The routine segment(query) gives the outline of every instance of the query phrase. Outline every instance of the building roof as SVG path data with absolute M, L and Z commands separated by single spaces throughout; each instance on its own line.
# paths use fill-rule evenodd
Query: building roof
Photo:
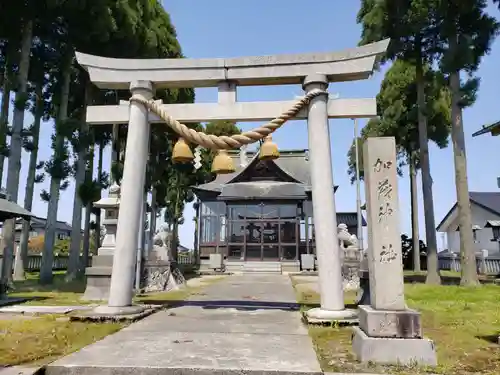
M 469 192 L 469 198 L 471 203 L 476 205 L 495 215 L 500 216 L 500 192 Z M 441 231 L 443 226 L 447 220 L 453 213 L 457 208 L 457 202 L 453 206 L 444 217 L 439 224 L 436 229 L 437 231 Z
M 472 138 L 483 134 L 490 133 L 491 133 L 492 136 L 496 136 L 500 134 L 500 121 L 499 121 L 489 125 L 483 125 L 482 129 L 472 134 Z
M 357 218 L 357 213 L 355 212 L 337 212 L 336 216 L 337 218 L 337 225 L 341 224 L 345 224 L 349 227 L 353 227 L 357 226 L 358 221 Z M 361 216 L 362 222 L 362 226 L 367 226 L 367 224 L 363 216 Z
M 252 182 L 240 182 L 224 185 L 221 190 L 221 194 L 217 198 L 221 200 L 244 199 L 306 199 L 307 197 L 304 185 L 298 183 L 290 182 L 262 181 L 256 181 Z
M 41 217 L 33 216 L 31 217 L 30 224 L 31 228 L 44 228 L 46 224 L 46 219 Z M 72 229 L 71 225 L 65 222 L 61 221 L 57 221 L 56 224 L 56 229 L 60 231 L 71 231 Z M 22 230 L 22 219 L 17 219 L 16 222 L 15 230 Z
M 17 218 L 30 219 L 33 215 L 33 214 L 17 204 L 13 202 L 6 199 L 0 198 L 0 223 L 8 219 Z
M 195 191 L 202 191 L 216 193 L 221 193 L 221 199 L 225 196 L 230 196 L 234 199 L 238 197 L 249 199 L 258 197 L 263 198 L 285 198 L 288 196 L 302 197 L 311 192 L 311 181 L 309 161 L 307 150 L 292 150 L 280 151 L 280 156 L 278 159 L 266 162 L 269 167 L 277 167 L 275 171 L 283 176 L 284 182 L 288 183 L 286 188 L 278 194 L 278 190 L 271 192 L 270 185 L 277 185 L 281 183 L 274 180 L 274 184 L 269 183 L 266 185 L 259 181 L 246 181 L 242 180 L 245 173 L 259 166 L 258 152 L 247 152 L 247 157 L 251 160 L 245 165 L 241 165 L 239 153 L 236 151 L 230 152 L 230 156 L 233 160 L 236 171 L 230 174 L 220 174 L 211 182 L 194 187 Z M 267 190 L 267 195 L 263 195 L 263 190 Z

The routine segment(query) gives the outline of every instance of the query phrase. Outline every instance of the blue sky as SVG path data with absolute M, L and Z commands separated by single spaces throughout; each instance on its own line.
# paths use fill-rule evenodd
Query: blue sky
M 340 1 L 318 0 L 310 4 L 295 0 L 257 0 L 249 1 L 219 0 L 206 1 L 194 0 L 169 0 L 163 2 L 177 30 L 179 40 L 185 55 L 192 58 L 213 57 L 229 57 L 291 53 L 334 51 L 356 46 L 360 36 L 360 27 L 355 21 L 360 1 L 346 0 Z M 497 191 L 496 178 L 500 173 L 494 162 L 484 164 L 484 160 L 495 160 L 500 154 L 500 140 L 486 135 L 472 139 L 471 134 L 484 124 L 499 120 L 500 112 L 496 108 L 500 94 L 498 75 L 500 63 L 500 43 L 498 39 L 493 46 L 491 54 L 486 56 L 477 74 L 482 79 L 479 97 L 475 105 L 464 112 L 464 123 L 467 149 L 469 180 L 469 191 Z M 336 194 L 337 211 L 355 211 L 356 188 L 350 184 L 347 172 L 347 153 L 353 138 L 353 120 L 330 120 L 334 181 L 339 187 Z M 434 199 L 436 225 L 456 201 L 452 146 L 440 151 L 431 143 L 430 152 Z M 302 93 L 301 86 L 279 86 L 275 87 L 247 87 L 238 89 L 238 99 L 242 101 L 277 100 L 289 100 Z M 329 91 L 343 98 L 376 97 L 384 74 L 376 73 L 367 81 L 330 84 Z M 300 149 L 308 147 L 305 121 L 295 121 L 278 130 L 273 137 L 281 149 Z M 410 201 L 408 176 L 400 179 L 399 189 L 402 232 L 410 232 Z M 194 226 L 192 205 L 188 205 L 185 214 L 185 223 L 180 230 L 181 244 L 192 247 Z M 74 189 L 72 184 L 61 196 L 58 215 L 59 220 L 70 222 Z M 50 156 L 50 135 L 53 129 L 51 122 L 43 125 L 41 141 L 40 160 L 47 160 Z M 218 98 L 216 88 L 196 90 L 196 102 L 215 102 Z M 39 191 L 49 185 L 45 182 L 36 187 L 33 213 L 46 217 L 47 205 L 39 200 Z M 20 182 L 19 203 L 23 202 L 29 154 L 23 154 L 23 165 Z M 420 234 L 424 237 L 424 221 L 422 204 L 420 203 Z M 489 11 L 500 18 L 500 11 L 491 4 Z M 244 129 L 249 129 L 257 124 L 251 123 L 239 124 Z M 109 150 L 105 151 L 105 165 L 109 166 Z M 32 122 L 32 116 L 26 116 L 26 126 Z M 421 183 L 419 178 L 419 192 L 421 201 Z M 360 126 L 364 126 L 366 120 L 360 120 Z M 438 235 L 438 247 L 443 245 Z

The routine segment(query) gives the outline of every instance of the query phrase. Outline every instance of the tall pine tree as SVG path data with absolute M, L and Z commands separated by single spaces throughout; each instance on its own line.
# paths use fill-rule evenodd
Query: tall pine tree
M 482 58 L 488 51 L 499 29 L 499 25 L 496 20 L 485 12 L 487 5 L 487 0 L 441 0 L 438 4 L 436 15 L 436 24 L 439 28 L 438 36 L 442 46 L 440 63 L 442 71 L 447 74 L 452 97 L 451 102 L 452 124 L 451 132 L 453 145 L 455 170 L 455 179 L 457 198 L 460 238 L 461 268 L 461 285 L 479 285 L 476 267 L 476 258 L 473 237 L 471 212 L 469 197 L 466 154 L 462 112 L 463 108 L 471 103 L 471 92 L 477 91 L 479 80 L 471 77 L 478 68 Z M 463 83 L 461 79 L 461 73 L 465 73 L 470 78 Z

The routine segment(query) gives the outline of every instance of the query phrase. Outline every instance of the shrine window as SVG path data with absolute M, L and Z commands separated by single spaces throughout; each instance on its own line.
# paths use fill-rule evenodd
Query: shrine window
M 225 239 L 225 229 L 226 225 L 225 220 L 225 204 L 222 202 L 202 202 L 200 212 L 200 244 L 212 244 Z

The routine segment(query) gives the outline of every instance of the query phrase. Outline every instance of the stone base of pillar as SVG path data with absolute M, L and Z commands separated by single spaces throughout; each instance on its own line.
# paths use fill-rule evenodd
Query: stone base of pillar
M 150 315 L 162 308 L 161 306 L 136 305 L 121 307 L 117 307 L 102 305 L 91 310 L 79 312 L 71 316 L 71 320 L 82 321 L 102 322 L 103 321 L 119 321 L 134 322 Z
M 392 338 L 370 337 L 359 327 L 353 327 L 353 339 L 352 344 L 353 350 L 358 360 L 365 363 L 369 362 L 383 364 L 398 364 L 411 366 L 412 365 L 437 366 L 437 357 L 433 341 L 423 338 L 412 338 L 408 339 L 402 338 Z
M 420 312 L 411 309 L 399 310 L 377 310 L 370 306 L 362 305 L 358 306 L 359 316 L 359 328 L 372 337 L 395 338 L 403 338 L 407 339 L 422 338 L 421 317 Z
M 109 297 L 110 284 L 111 280 L 113 257 L 112 255 L 99 255 L 93 256 L 92 263 L 92 267 L 87 267 L 85 271 L 86 279 L 86 288 L 84 294 L 81 299 L 87 301 L 107 301 Z
M 409 309 L 393 311 L 387 310 L 377 310 L 370 306 L 361 305 L 359 309 L 359 326 L 354 330 L 353 349 L 360 362 L 372 362 L 384 364 L 399 364 L 408 365 L 415 364 L 436 366 L 437 360 L 433 342 L 422 337 L 421 316 L 418 311 Z
M 104 316 L 108 315 L 112 316 L 125 315 L 131 315 L 138 314 L 146 310 L 148 306 L 140 305 L 122 306 L 114 307 L 116 306 L 101 305 L 92 310 L 92 313 L 95 314 Z
M 327 310 L 320 308 L 314 308 L 306 311 L 305 315 L 307 323 L 314 324 L 319 324 L 330 323 L 334 322 L 342 324 L 354 324 L 358 323 L 358 315 L 357 310 L 352 309 L 334 310 Z

